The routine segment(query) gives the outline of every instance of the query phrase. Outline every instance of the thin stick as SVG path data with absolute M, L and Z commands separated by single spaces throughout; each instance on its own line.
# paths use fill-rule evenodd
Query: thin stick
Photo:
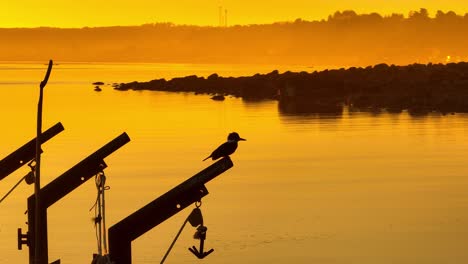
M 41 149 L 42 119 L 43 92 L 43 90 L 47 83 L 52 69 L 53 61 L 50 59 L 47 72 L 44 79 L 40 84 L 40 90 L 38 106 L 37 117 L 36 156 L 35 154 L 35 158 L 36 161 L 35 174 L 35 212 L 35 264 L 42 264 L 41 262 L 43 258 L 41 250 L 41 229 L 41 222 L 40 212 L 41 207 L 40 200 L 40 181 Z

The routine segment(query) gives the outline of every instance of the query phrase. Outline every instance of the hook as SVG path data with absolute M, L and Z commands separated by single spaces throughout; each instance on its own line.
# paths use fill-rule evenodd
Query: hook
M 194 246 L 191 247 L 193 248 L 189 248 L 189 251 L 193 253 L 197 258 L 202 259 L 209 255 L 210 254 L 215 250 L 213 249 L 211 249 L 206 252 L 204 252 L 204 242 L 206 238 L 207 227 L 202 225 L 197 228 L 197 231 L 194 236 L 195 239 L 199 239 L 200 241 L 200 247 L 199 245 L 200 250 L 196 250 L 198 249 Z

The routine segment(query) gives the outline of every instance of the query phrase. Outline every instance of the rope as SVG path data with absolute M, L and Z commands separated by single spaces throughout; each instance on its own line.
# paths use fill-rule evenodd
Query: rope
M 106 254 L 108 253 L 107 242 L 106 222 L 105 205 L 105 190 L 109 190 L 110 188 L 109 186 L 105 186 L 106 177 L 105 176 L 103 172 L 102 177 L 103 178 L 101 187 L 102 193 L 102 216 L 103 214 L 102 221 L 102 229 L 101 229 L 103 234 L 102 238 L 104 250 L 104 254 Z
M 109 259 L 107 254 L 108 252 L 106 231 L 105 216 L 105 190 L 109 190 L 110 188 L 109 186 L 105 186 L 106 180 L 106 175 L 102 171 L 95 175 L 95 181 L 97 189 L 97 197 L 95 202 L 90 209 L 90 212 L 93 208 L 95 211 L 94 224 L 95 224 L 98 253 L 95 257 L 96 262 L 98 260 L 100 261 L 96 263 L 110 263 L 110 259 Z
M 102 224 L 101 226 L 102 221 L 102 217 L 101 210 L 102 212 L 101 200 L 102 198 L 101 185 L 98 179 L 100 178 L 99 173 L 96 177 L 96 186 L 98 190 L 97 210 L 97 216 L 96 220 L 100 220 L 97 222 L 98 238 L 98 255 L 103 255 L 102 252 Z M 96 210 L 95 212 L 95 217 L 96 215 Z
M 17 188 L 22 181 L 26 179 L 26 181 L 28 184 L 32 184 L 30 182 L 31 180 L 29 179 L 33 179 L 33 181 L 35 177 L 34 175 L 35 165 L 35 161 L 34 159 L 29 162 L 28 165 L 31 169 L 31 171 L 19 180 L 0 200 L 0 204 L 1 203 Z
M 0 203 L 4 201 L 16 188 L 28 175 L 26 175 L 20 179 L 8 192 L 4 195 L 0 201 Z
M 177 240 L 184 228 L 189 219 L 190 215 L 189 215 L 178 232 L 176 236 L 170 246 L 160 263 L 163 264 L 170 252 L 175 244 Z
M 199 211 L 199 207 L 201 206 L 201 201 L 199 201 L 195 203 L 196 208 L 190 213 L 184 222 L 176 235 L 176 236 L 170 246 L 160 263 L 161 264 L 163 264 L 167 257 L 171 251 L 177 240 L 184 228 L 188 221 L 189 223 L 189 220 L 193 226 L 193 219 L 191 222 L 190 220 L 196 213 L 194 212 Z M 201 221 L 203 222 L 202 219 Z

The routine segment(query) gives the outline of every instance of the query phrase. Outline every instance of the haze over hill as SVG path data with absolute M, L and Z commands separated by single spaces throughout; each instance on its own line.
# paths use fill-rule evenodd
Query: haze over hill
M 98 62 L 158 62 L 181 63 L 259 63 L 315 65 L 360 66 L 384 62 L 390 64 L 401 64 L 457 61 L 468 60 L 468 36 L 463 33 L 468 32 L 468 14 L 458 15 L 451 11 L 446 13 L 439 11 L 432 18 L 426 9 L 411 12 L 407 17 L 397 13 L 386 17 L 376 13 L 366 14 L 357 14 L 353 11 L 338 11 L 323 21 L 306 21 L 299 19 L 295 21 L 261 25 L 222 27 L 215 27 L 176 25 L 170 23 L 156 24 L 148 24 L 140 26 L 83 28 L 79 29 L 44 28 L 26 28 L 0 29 L 0 35 L 4 41 L 0 42 L 0 61 L 35 61 L 53 59 L 57 61 Z

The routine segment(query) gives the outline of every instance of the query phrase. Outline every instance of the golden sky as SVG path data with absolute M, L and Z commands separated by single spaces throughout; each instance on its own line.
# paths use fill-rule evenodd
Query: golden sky
M 452 10 L 459 14 L 468 13 L 468 6 L 465 0 L 395 0 L 391 1 L 371 0 L 292 0 L 285 1 L 269 0 L 140 0 L 115 0 L 111 1 L 95 0 L 66 1 L 62 0 L 2 0 L 0 4 L 0 27 L 37 27 L 41 26 L 64 27 L 70 27 L 128 25 L 139 25 L 147 23 L 168 22 L 179 24 L 210 25 L 217 26 L 219 20 L 218 11 L 219 5 L 228 10 L 228 24 L 254 24 L 269 23 L 279 21 L 290 21 L 299 18 L 307 20 L 319 20 L 338 10 L 354 10 L 358 13 L 365 13 L 376 12 L 386 15 L 393 13 L 402 13 L 407 15 L 410 10 L 418 10 L 422 7 L 429 9 L 429 15 L 434 15 L 437 10 L 447 11 Z

